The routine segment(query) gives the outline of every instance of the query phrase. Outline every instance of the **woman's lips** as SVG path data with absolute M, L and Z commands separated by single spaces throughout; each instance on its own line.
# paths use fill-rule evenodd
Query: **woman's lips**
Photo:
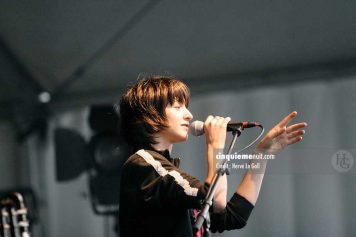
M 181 126 L 185 127 L 189 129 L 189 124 L 182 124 Z

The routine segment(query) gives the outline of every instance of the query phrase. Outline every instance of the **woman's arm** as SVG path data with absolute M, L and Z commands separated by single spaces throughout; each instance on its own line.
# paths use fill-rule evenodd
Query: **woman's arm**
M 281 150 L 290 145 L 298 142 L 302 140 L 302 136 L 305 132 L 305 130 L 301 130 L 308 125 L 305 123 L 298 123 L 287 127 L 288 123 L 294 118 L 295 118 L 298 112 L 294 111 L 281 120 L 276 126 L 271 129 L 256 147 L 257 152 L 261 152 L 265 154 L 277 154 Z M 267 163 L 267 160 L 258 160 L 261 168 L 256 172 L 248 170 L 244 176 L 239 186 L 237 187 L 236 192 L 245 198 L 254 205 L 258 198 L 264 176 L 265 171 Z M 252 160 L 251 160 L 251 162 L 257 162 Z
M 225 145 L 226 135 L 226 129 L 228 122 L 232 119 L 229 117 L 225 118 L 217 116 L 214 117 L 210 115 L 206 120 L 204 124 L 204 129 L 206 137 L 207 149 L 208 170 L 207 175 L 205 182 L 211 185 L 216 169 L 216 165 L 214 161 L 216 153 L 223 150 Z M 213 208 L 214 212 L 220 212 L 224 211 L 227 201 L 226 202 L 227 190 L 227 178 L 225 174 L 220 178 L 213 200 Z
M 219 179 L 219 183 L 217 184 L 217 188 L 214 195 L 213 202 L 213 208 L 214 212 L 221 212 L 225 209 L 227 202 L 227 178 L 226 174 Z M 214 175 L 216 171 L 216 163 L 214 162 L 215 158 L 214 157 L 219 149 L 216 149 L 211 146 L 208 145 L 208 172 L 207 177 L 205 181 L 206 182 L 210 185 L 212 183 Z

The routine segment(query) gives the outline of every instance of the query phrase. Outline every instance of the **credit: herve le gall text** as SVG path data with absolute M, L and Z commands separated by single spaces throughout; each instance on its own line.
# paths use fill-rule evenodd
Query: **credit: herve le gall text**
M 234 163 L 230 163 L 232 164 L 227 163 L 223 164 L 220 163 L 216 164 L 216 168 L 219 169 L 223 168 L 232 169 L 259 169 L 261 168 L 261 164 L 259 162 L 253 163 L 254 162 L 248 163 L 247 162 L 245 163 L 240 164 Z

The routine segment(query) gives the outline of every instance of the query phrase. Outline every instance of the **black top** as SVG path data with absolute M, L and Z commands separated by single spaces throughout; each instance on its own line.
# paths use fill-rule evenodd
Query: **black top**
M 168 151 L 160 152 L 142 149 L 131 156 L 125 163 L 122 170 L 120 193 L 120 209 L 119 213 L 120 233 L 120 237 L 144 236 L 151 237 L 190 237 L 194 236 L 192 229 L 192 220 L 191 209 L 200 209 L 209 188 L 207 183 L 201 184 L 198 179 L 186 173 L 179 169 L 179 158 L 171 158 Z M 245 226 L 248 219 L 254 206 L 238 193 L 234 193 L 223 212 L 219 213 L 210 213 L 212 232 L 221 232 L 225 230 L 239 229 Z

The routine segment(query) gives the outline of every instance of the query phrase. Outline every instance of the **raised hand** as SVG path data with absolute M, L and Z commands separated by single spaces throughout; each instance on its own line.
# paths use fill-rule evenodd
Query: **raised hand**
M 275 154 L 287 146 L 298 142 L 302 140 L 302 136 L 306 131 L 302 129 L 308 125 L 304 122 L 295 124 L 287 126 L 297 115 L 296 110 L 288 115 L 283 119 L 274 127 L 273 127 L 259 143 L 256 148 L 260 151 Z

